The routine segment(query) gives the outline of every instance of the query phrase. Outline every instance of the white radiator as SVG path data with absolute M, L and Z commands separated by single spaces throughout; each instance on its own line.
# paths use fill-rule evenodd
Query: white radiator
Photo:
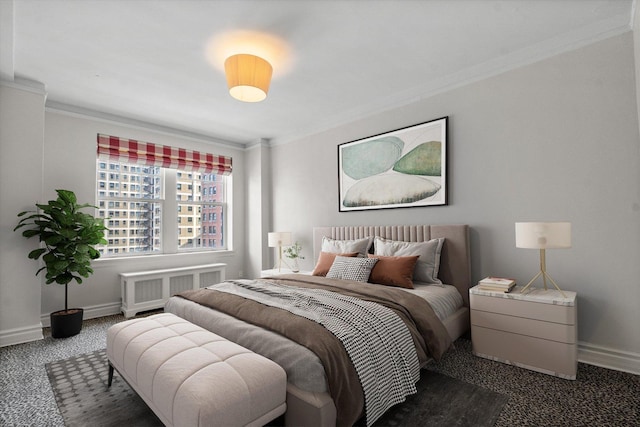
M 225 280 L 225 272 L 226 264 L 222 263 L 210 264 L 176 268 L 124 273 L 120 273 L 122 303 L 121 310 L 127 318 L 134 316 L 139 312 L 163 307 L 169 297 L 186 290 L 197 289 L 219 283 Z

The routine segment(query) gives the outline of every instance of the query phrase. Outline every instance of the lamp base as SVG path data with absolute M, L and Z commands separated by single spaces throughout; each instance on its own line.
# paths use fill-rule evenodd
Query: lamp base
M 277 269 L 279 274 L 281 272 L 282 262 L 283 264 L 282 253 L 282 245 L 278 245 L 278 258 L 273 268 L 274 270 Z
M 566 296 L 556 283 L 546 271 L 546 264 L 545 249 L 540 249 L 540 270 L 519 293 L 524 293 L 529 287 L 538 277 L 542 276 L 545 291 L 548 289 L 547 284 L 547 278 L 562 295 L 565 299 Z
M 566 296 L 553 279 L 549 276 L 547 272 L 543 270 L 540 270 L 531 280 L 520 292 L 520 293 L 524 293 L 535 280 L 542 275 L 543 279 L 544 289 L 546 290 L 548 289 L 546 281 L 548 279 L 562 295 L 565 299 L 567 297 Z

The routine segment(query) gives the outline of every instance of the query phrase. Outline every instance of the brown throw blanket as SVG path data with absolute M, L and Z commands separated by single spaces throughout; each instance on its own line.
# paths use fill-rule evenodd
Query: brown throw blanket
M 316 354 L 324 366 L 330 393 L 336 406 L 338 426 L 352 426 L 363 413 L 364 401 L 362 389 L 356 372 L 341 342 L 324 327 L 315 322 L 293 314 L 285 310 L 269 306 L 235 295 L 209 289 L 182 292 L 179 296 L 230 315 L 250 323 L 278 333 L 308 348 Z M 422 299 L 402 290 L 378 285 L 313 276 L 295 274 L 266 279 L 285 285 L 307 288 L 324 289 L 378 303 L 393 310 L 406 324 L 412 336 L 420 362 L 425 363 L 430 356 L 438 360 L 451 343 L 448 333 L 427 302 Z

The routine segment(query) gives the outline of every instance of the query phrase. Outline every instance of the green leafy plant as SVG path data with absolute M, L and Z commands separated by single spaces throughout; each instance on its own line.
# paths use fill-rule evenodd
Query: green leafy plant
M 283 250 L 284 254 L 287 258 L 294 259 L 298 258 L 300 259 L 304 259 L 304 258 L 301 254 L 302 248 L 300 244 L 296 241 L 294 244 L 288 247 Z
M 73 191 L 57 189 L 57 200 L 51 200 L 46 204 L 36 204 L 38 211 L 27 211 L 19 213 L 18 217 L 22 218 L 14 229 L 16 231 L 24 227 L 29 227 L 21 232 L 24 237 L 29 238 L 37 236 L 44 246 L 29 252 L 28 258 L 36 260 L 42 256 L 45 265 L 36 272 L 37 276 L 41 271 L 46 270 L 46 284 L 57 283 L 65 286 L 65 311 L 68 311 L 68 285 L 73 279 L 78 283 L 82 283 L 82 278 L 88 278 L 93 272 L 91 261 L 100 257 L 100 253 L 92 245 L 103 244 L 108 244 L 103 235 L 106 228 L 102 220 L 96 218 L 92 215 L 79 211 L 83 208 L 96 207 L 88 204 L 78 204 L 76 196 Z

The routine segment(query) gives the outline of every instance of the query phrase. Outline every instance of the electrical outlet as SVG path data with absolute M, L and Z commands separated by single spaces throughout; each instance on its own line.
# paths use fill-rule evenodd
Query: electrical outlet
M 244 273 L 241 269 L 238 273 L 239 278 L 244 278 Z

